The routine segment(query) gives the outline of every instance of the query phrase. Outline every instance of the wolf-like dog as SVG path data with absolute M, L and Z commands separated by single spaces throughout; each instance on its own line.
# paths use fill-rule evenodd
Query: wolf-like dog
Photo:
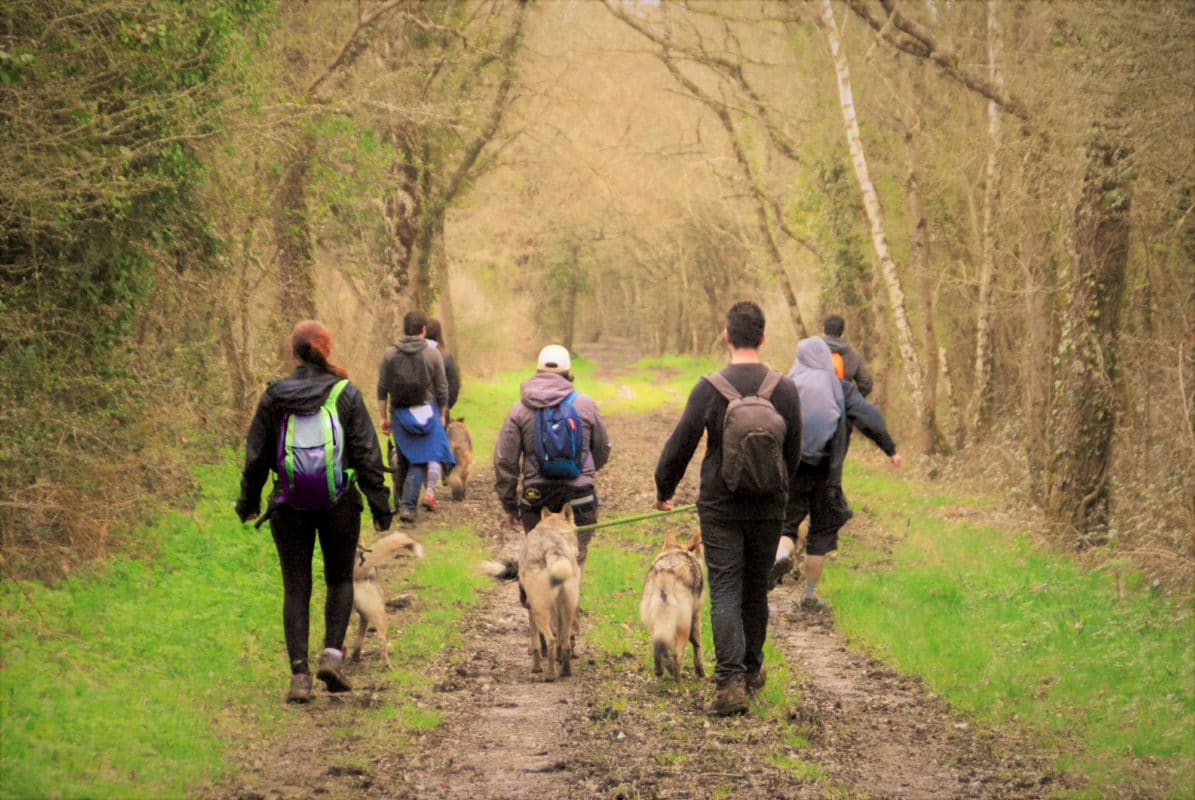
M 393 558 L 402 550 L 410 550 L 414 556 L 422 558 L 424 554 L 423 546 L 405 533 L 392 533 L 367 546 L 358 545 L 356 562 L 353 575 L 354 609 L 359 617 L 359 625 L 351 657 L 355 661 L 360 659 L 363 640 L 368 628 L 375 627 L 381 641 L 381 651 L 384 664 L 387 669 L 391 667 L 386 635 L 388 628 L 385 597 L 377 578 L 377 566 Z
M 483 564 L 483 570 L 494 577 L 510 579 L 517 577 L 528 612 L 532 673 L 544 672 L 547 680 L 555 680 L 559 661 L 559 675 L 570 676 L 572 651 L 570 636 L 579 605 L 581 572 L 577 562 L 578 547 L 571 505 L 565 504 L 561 513 L 553 513 L 545 507 L 539 523 L 522 539 L 517 564 L 490 561 Z
M 451 420 L 447 429 L 448 440 L 456 463 L 446 478 L 446 482 L 451 490 L 453 501 L 459 501 L 465 499 L 466 485 L 473 458 L 473 446 L 470 432 L 463 417 Z
M 697 676 L 704 677 L 700 620 L 704 583 L 703 569 L 698 556 L 701 546 L 700 531 L 695 532 L 689 543 L 680 544 L 673 530 L 666 534 L 663 550 L 653 561 L 646 577 L 639 609 L 641 620 L 651 633 L 653 645 L 656 676 L 661 676 L 666 667 L 676 681 L 680 682 L 680 663 L 686 641 L 692 642 L 694 670 Z

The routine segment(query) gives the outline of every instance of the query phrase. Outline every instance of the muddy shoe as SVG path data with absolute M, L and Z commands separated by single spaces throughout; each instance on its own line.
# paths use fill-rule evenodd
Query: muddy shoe
M 399 513 L 398 517 L 400 522 L 407 525 L 414 525 L 416 520 L 415 512 L 404 510 Z
M 749 700 L 747 695 L 743 676 L 738 675 L 719 687 L 714 701 L 705 708 L 708 713 L 718 716 L 744 715 L 749 709 Z
M 805 597 L 801 600 L 800 606 L 803 610 L 812 611 L 819 611 L 825 609 L 827 605 L 826 601 L 819 597 L 815 596 Z
M 334 693 L 347 692 L 353 690 L 341 669 L 343 657 L 335 652 L 326 650 L 320 655 L 317 677 L 324 682 L 328 691 Z
M 789 555 L 787 555 L 775 560 L 770 570 L 768 581 L 768 591 L 771 591 L 776 585 L 780 583 L 785 575 L 792 571 L 793 565 L 793 558 Z
M 310 701 L 312 693 L 312 677 L 310 673 L 292 674 L 290 686 L 286 699 L 287 703 L 306 703 Z
M 745 685 L 747 693 L 753 693 L 761 689 L 765 686 L 767 677 L 765 668 L 761 667 L 757 672 L 747 672 L 745 679 Z

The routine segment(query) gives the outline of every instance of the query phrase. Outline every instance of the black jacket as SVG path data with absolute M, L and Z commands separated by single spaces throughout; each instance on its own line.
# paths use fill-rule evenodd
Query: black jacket
M 856 386 L 864 398 L 871 393 L 873 386 L 873 378 L 864 363 L 860 354 L 846 343 L 842 338 L 826 334 L 821 337 L 828 345 L 832 353 L 839 353 L 843 359 L 844 373 L 843 378 Z
M 259 513 L 262 488 L 271 471 L 276 469 L 277 438 L 286 412 L 313 413 L 325 400 L 339 377 L 314 365 L 302 364 L 290 376 L 270 383 L 262 394 L 246 438 L 246 455 L 241 484 L 241 493 L 235 507 L 242 519 Z M 392 514 L 389 504 L 389 493 L 384 483 L 381 454 L 376 432 L 360 391 L 350 382 L 337 401 L 337 414 L 345 434 L 344 467 L 355 470 L 355 482 L 366 495 L 373 519 L 388 527 Z M 355 488 L 352 493 L 360 501 Z
M 796 496 L 791 491 L 770 496 L 743 495 L 730 492 L 721 476 L 722 426 L 729 402 L 707 381 L 702 378 L 692 390 L 680 420 L 664 446 L 655 471 L 657 499 L 662 501 L 671 499 L 704 433 L 706 437 L 706 450 L 701 466 L 698 504 L 700 512 L 732 519 L 783 519 L 786 515 L 786 505 Z M 798 391 L 791 381 L 782 379 L 773 393 L 771 402 L 788 424 L 784 446 L 784 456 L 790 482 L 795 478 L 801 455 L 801 419 Z M 720 371 L 743 396 L 756 393 L 769 369 L 763 364 L 731 364 Z

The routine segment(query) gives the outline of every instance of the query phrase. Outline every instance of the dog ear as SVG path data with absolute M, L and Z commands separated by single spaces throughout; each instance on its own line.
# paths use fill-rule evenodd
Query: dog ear
M 698 528 L 694 533 L 689 543 L 688 548 L 689 551 L 695 554 L 700 554 L 702 542 L 700 529 Z
M 663 548 L 664 550 L 675 549 L 679 546 L 677 536 L 675 530 L 671 529 L 668 529 L 665 534 Z
M 566 521 L 571 525 L 574 521 L 574 514 L 572 505 L 566 502 L 562 508 L 562 512 Z

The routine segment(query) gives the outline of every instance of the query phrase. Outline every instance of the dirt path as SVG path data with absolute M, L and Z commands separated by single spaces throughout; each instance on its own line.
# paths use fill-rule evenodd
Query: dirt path
M 365 666 L 360 689 L 344 701 L 325 699 L 295 712 L 313 723 L 276 732 L 239 750 L 237 775 L 209 795 L 220 798 L 356 797 L 503 800 L 510 798 L 821 798 L 1033 798 L 1049 796 L 1055 780 L 1043 755 L 1018 755 L 1025 748 L 975 727 L 916 681 L 847 646 L 828 613 L 807 613 L 796 609 L 797 588 L 790 580 L 772 592 L 769 637 L 793 667 L 784 721 L 751 714 L 735 719 L 709 718 L 701 709 L 714 690 L 687 670 L 680 687 L 657 680 L 634 653 L 589 652 L 583 635 L 573 677 L 547 683 L 529 674 L 524 615 L 511 585 L 496 585 L 465 622 L 465 643 L 431 671 L 440 677 L 432 697 L 419 700 L 442 715 L 442 725 L 363 764 L 354 755 L 354 737 L 330 738 L 325 729 L 349 724 L 358 709 L 396 701 L 382 676 Z M 654 497 L 651 476 L 659 447 L 679 412 L 617 417 L 610 425 L 616 453 L 600 481 L 605 515 L 649 510 Z M 483 457 L 466 503 L 445 504 L 438 523 L 471 526 L 499 556 L 510 551 L 516 534 L 497 525 L 501 515 L 489 491 L 493 478 Z M 676 496 L 695 497 L 696 459 Z

